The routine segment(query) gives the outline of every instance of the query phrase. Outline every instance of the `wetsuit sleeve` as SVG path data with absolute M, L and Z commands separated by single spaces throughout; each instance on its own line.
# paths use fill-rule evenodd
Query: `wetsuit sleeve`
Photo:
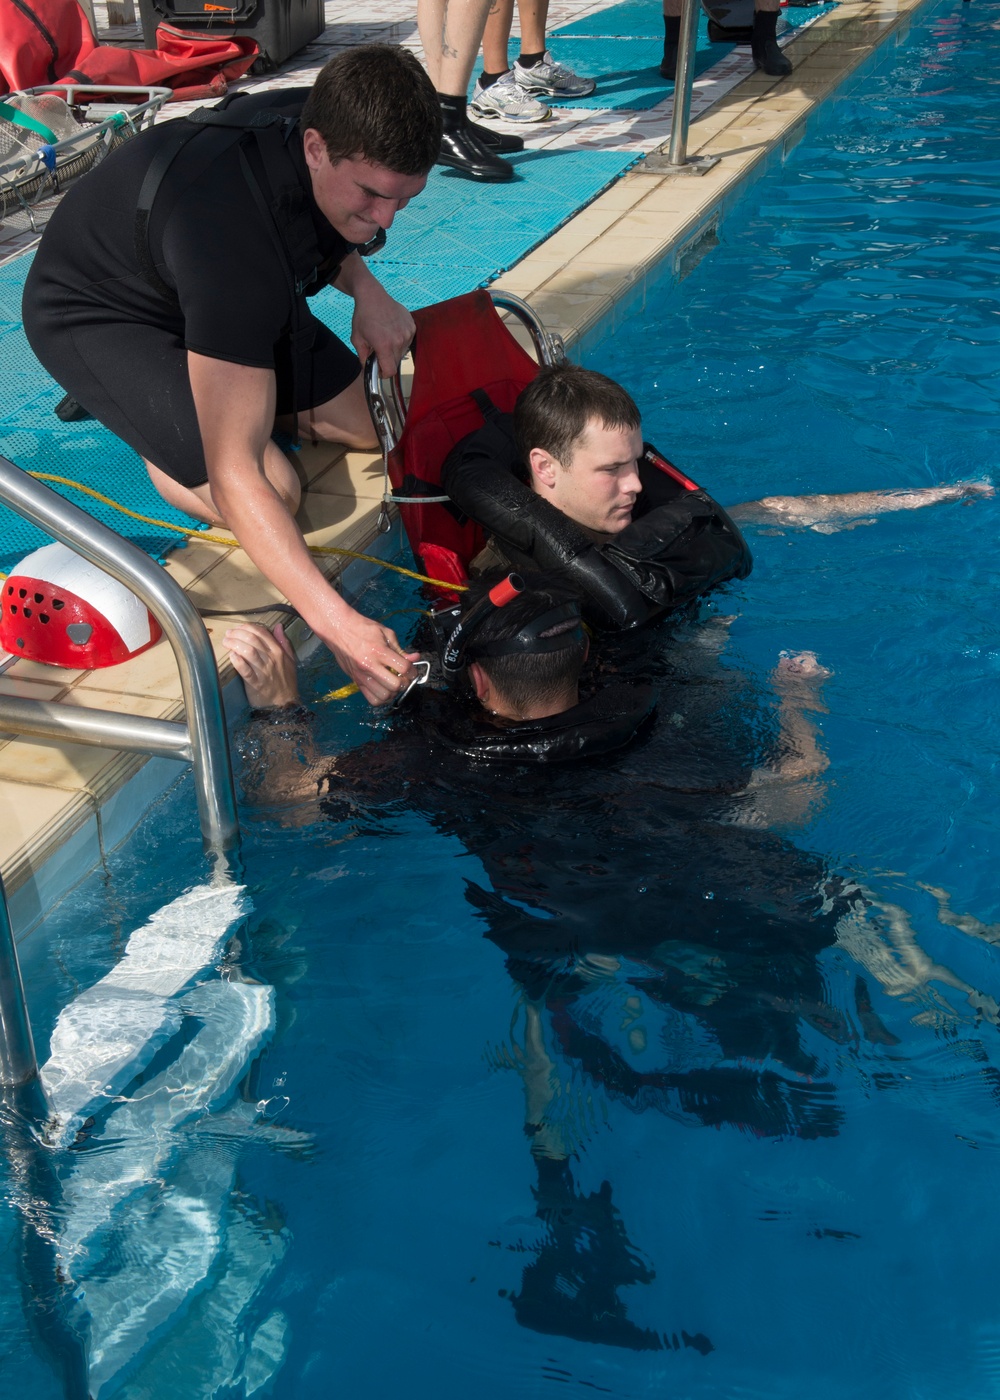
M 184 347 L 199 354 L 237 364 L 275 369 L 275 344 L 288 326 L 291 313 L 291 295 L 287 273 L 267 230 L 263 227 L 249 189 L 238 168 L 224 173 L 220 187 L 207 189 L 204 179 L 189 187 L 178 201 L 166 223 L 162 236 L 163 260 L 178 297 L 184 322 Z

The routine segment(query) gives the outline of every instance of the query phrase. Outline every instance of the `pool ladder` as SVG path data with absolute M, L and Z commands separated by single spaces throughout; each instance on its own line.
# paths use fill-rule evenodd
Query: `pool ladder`
M 0 455 L 0 501 L 127 587 L 150 609 L 171 646 L 178 664 L 185 710 L 185 723 L 0 695 L 0 732 L 59 741 L 70 741 L 176 759 L 193 765 L 199 819 L 206 850 L 220 858 L 238 849 L 239 833 L 233 778 L 218 671 L 204 623 L 184 591 L 167 572 L 134 545 Z M 0 879 L 0 1094 L 38 1084 L 37 1066 L 9 913 Z

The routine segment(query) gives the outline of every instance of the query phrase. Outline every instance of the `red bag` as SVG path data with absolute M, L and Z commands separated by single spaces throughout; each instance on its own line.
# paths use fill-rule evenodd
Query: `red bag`
M 85 59 L 97 46 L 86 15 L 76 0 L 15 0 L 0 0 L 0 94 L 55 81 L 67 74 L 74 64 Z
M 157 49 L 153 51 L 104 46 L 96 48 L 63 75 L 63 80 L 122 86 L 131 85 L 173 87 L 175 100 L 220 97 L 226 92 L 228 82 L 244 75 L 252 65 L 259 51 L 256 42 L 248 36 L 225 37 L 208 33 L 186 32 L 162 23 L 156 30 Z M 1 6 L 10 0 L 0 0 Z
M 247 73 L 259 51 L 253 38 L 182 31 L 165 24 L 158 26 L 156 51 L 97 45 L 84 12 L 76 0 L 0 0 L 0 93 L 59 81 L 124 86 L 132 85 L 173 87 L 176 100 L 223 96 L 228 82 Z

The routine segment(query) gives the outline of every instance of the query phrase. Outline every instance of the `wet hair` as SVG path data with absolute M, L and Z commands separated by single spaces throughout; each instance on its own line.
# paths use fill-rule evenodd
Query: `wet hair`
M 335 56 L 322 67 L 301 112 L 300 129 L 315 128 L 323 138 L 331 161 L 358 156 L 400 175 L 427 175 L 439 154 L 442 127 L 439 99 L 429 78 L 412 52 L 395 45 L 371 44 L 354 47 Z
M 544 367 L 519 395 L 514 409 L 514 431 L 520 458 L 526 465 L 532 448 L 542 448 L 565 467 L 571 461 L 574 449 L 591 421 L 595 419 L 608 429 L 636 430 L 641 424 L 641 417 L 635 402 L 625 389 L 603 374 L 572 364 Z
M 561 696 L 570 688 L 576 686 L 587 654 L 586 638 L 582 636 L 558 651 L 540 653 L 524 652 L 498 657 L 476 656 L 476 643 L 507 641 L 542 614 L 567 602 L 579 601 L 578 595 L 550 575 L 523 571 L 524 591 L 505 606 L 491 610 L 477 629 L 468 650 L 468 659 L 478 663 L 490 681 L 513 707 L 522 710 Z M 510 573 L 508 568 L 493 568 L 471 581 L 462 601 L 464 614 Z M 580 621 L 563 620 L 540 634 L 546 638 L 579 629 Z

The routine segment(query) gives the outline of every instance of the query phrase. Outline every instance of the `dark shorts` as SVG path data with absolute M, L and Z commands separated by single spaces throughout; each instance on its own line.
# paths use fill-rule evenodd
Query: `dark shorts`
M 132 322 L 108 322 L 70 329 L 35 319 L 28 330 L 33 350 L 53 378 L 95 418 L 147 460 L 185 487 L 202 486 L 208 477 L 187 367 L 187 352 L 182 340 L 169 330 Z M 290 349 L 286 341 L 275 346 L 278 415 L 315 408 L 340 395 L 358 377 L 361 367 L 357 356 L 310 313 L 307 319 L 316 332 L 311 350 L 299 357 L 293 382 Z

